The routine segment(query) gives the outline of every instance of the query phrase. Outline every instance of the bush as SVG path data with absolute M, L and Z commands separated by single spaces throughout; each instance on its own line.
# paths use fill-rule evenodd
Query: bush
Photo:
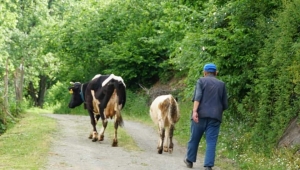
M 136 119 L 134 120 L 140 119 L 145 120 L 149 119 L 149 108 L 147 103 L 148 99 L 148 97 L 147 96 L 140 93 L 135 93 L 127 89 L 126 94 L 127 97 L 125 105 L 123 112 L 123 115 L 127 117 L 125 118 Z
M 68 104 L 71 98 L 71 95 L 70 95 L 68 90 L 67 89 L 69 86 L 60 82 L 58 82 L 50 88 L 47 92 L 47 95 L 46 95 L 44 107 L 48 109 L 53 111 L 53 113 L 62 114 L 69 114 L 84 115 L 88 115 L 86 110 L 84 109 L 83 105 L 77 107 L 73 109 L 68 108 Z

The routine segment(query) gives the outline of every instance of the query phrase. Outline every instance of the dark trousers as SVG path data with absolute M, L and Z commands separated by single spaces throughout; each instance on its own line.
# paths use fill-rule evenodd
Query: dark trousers
M 208 166 L 212 167 L 214 166 L 215 158 L 216 146 L 219 133 L 220 127 L 221 122 L 215 119 L 207 118 L 201 118 L 198 123 L 195 123 L 192 119 L 191 122 L 191 134 L 190 139 L 187 145 L 187 152 L 186 159 L 187 159 L 192 162 L 196 162 L 199 144 L 203 135 L 204 134 L 205 134 L 206 140 L 206 151 L 205 155 L 204 166 Z

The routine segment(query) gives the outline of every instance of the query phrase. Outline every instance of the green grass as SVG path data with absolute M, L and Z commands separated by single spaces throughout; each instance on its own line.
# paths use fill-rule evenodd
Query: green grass
M 6 133 L 0 136 L 0 169 L 3 170 L 19 169 L 21 170 L 28 169 L 32 170 L 39 169 L 45 162 L 47 158 L 47 154 L 49 150 L 49 146 L 51 141 L 51 134 L 55 131 L 56 127 L 55 121 L 49 118 L 45 117 L 41 115 L 35 110 L 29 110 L 24 116 L 15 126 L 8 129 Z

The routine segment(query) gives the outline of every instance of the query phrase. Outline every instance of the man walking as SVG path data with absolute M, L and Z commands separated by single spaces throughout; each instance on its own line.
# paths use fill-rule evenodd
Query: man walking
M 217 68 L 215 64 L 209 63 L 204 66 L 203 71 L 204 77 L 202 77 L 197 81 L 194 93 L 193 102 L 193 108 L 191 120 L 191 134 L 190 139 L 187 145 L 187 152 L 186 157 L 184 161 L 188 168 L 193 168 L 193 162 L 196 162 L 198 147 L 203 134 L 205 134 L 206 140 L 206 151 L 205 155 L 204 166 L 206 170 L 211 170 L 214 165 L 215 160 L 215 156 L 216 146 L 222 118 L 223 111 L 228 108 L 228 100 L 226 90 L 225 83 L 221 81 L 216 78 L 217 72 Z

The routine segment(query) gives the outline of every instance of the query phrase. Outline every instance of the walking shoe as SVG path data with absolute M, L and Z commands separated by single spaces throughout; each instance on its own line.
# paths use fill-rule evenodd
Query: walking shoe
M 205 170 L 212 170 L 212 168 L 210 167 L 205 167 Z
M 186 159 L 184 159 L 184 162 L 188 168 L 192 168 L 193 167 L 193 163 Z

